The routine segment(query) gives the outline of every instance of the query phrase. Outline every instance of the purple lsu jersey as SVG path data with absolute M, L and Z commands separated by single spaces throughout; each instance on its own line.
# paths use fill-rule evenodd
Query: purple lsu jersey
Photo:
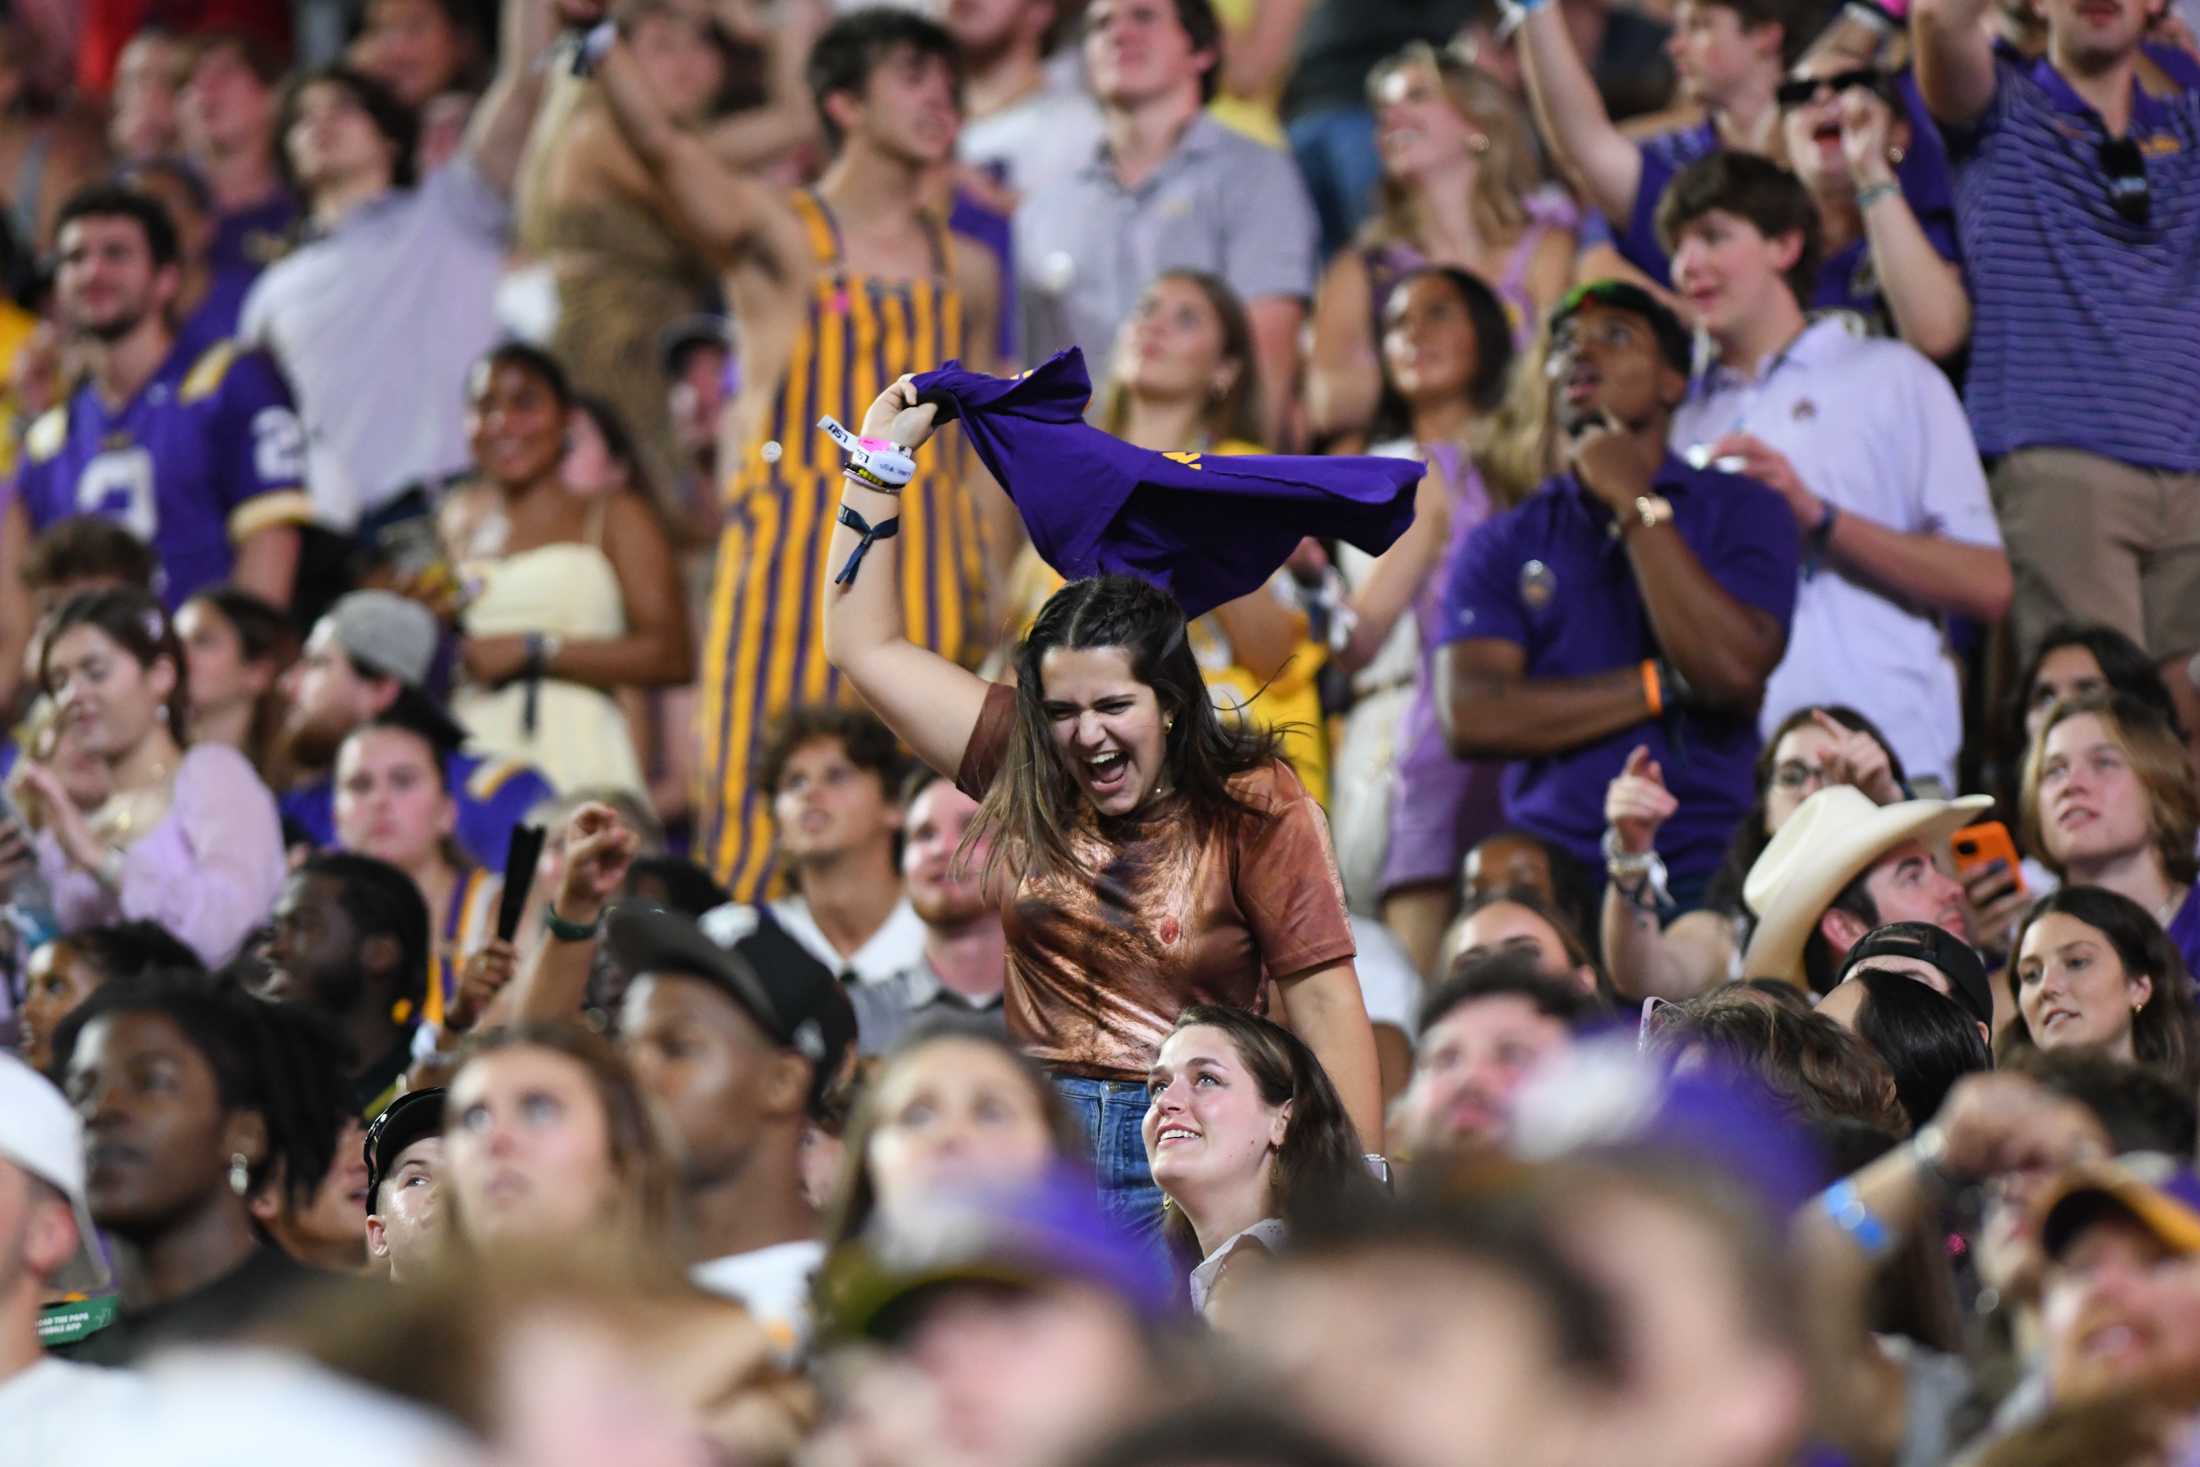
M 82 382 L 66 403 L 41 416 L 27 431 L 16 489 L 36 534 L 69 515 L 97 515 L 116 520 L 153 548 L 160 569 L 159 594 L 172 609 L 201 587 L 229 578 L 236 544 L 261 528 L 310 520 L 312 507 L 304 489 L 306 438 L 287 389 L 267 357 L 225 340 L 199 353 L 180 346 L 138 393 L 118 409 L 110 409 L 91 381 Z

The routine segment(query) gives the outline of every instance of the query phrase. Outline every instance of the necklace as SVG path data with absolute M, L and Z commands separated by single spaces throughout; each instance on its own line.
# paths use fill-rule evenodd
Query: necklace
M 172 762 L 155 766 L 148 784 L 135 790 L 115 791 L 89 822 L 112 846 L 128 846 L 156 825 L 166 813 L 172 798 L 171 779 L 175 767 Z
M 2173 889 L 2171 894 L 2153 914 L 2157 924 L 2166 930 L 2189 895 L 2192 888 L 2187 886 Z

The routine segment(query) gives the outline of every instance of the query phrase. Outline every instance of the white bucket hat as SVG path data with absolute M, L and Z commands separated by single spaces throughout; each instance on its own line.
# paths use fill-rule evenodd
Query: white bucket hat
M 1888 851 L 1915 839 L 1934 847 L 1993 803 L 1989 796 L 1975 795 L 1949 800 L 1911 800 L 1880 806 L 1852 785 L 1822 787 L 1802 803 L 1770 841 L 1751 868 L 1744 882 L 1744 900 L 1758 920 L 1744 956 L 1744 977 L 1780 978 L 1802 985 L 1804 949 L 1809 936 L 1836 895 Z

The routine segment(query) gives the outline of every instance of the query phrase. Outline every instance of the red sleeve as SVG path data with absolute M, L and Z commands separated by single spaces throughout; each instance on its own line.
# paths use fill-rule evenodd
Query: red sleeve
M 1356 950 L 1343 888 L 1332 848 L 1326 816 L 1289 769 L 1278 763 L 1267 772 L 1249 777 L 1261 784 L 1242 790 L 1255 803 L 1271 806 L 1271 817 L 1257 825 L 1248 824 L 1237 847 L 1236 897 L 1260 951 L 1265 976 L 1279 980 L 1353 958 Z
M 955 777 L 958 788 L 975 800 L 982 800 L 1005 762 L 1016 715 L 1016 689 L 1008 683 L 992 683 L 989 687 L 977 722 Z

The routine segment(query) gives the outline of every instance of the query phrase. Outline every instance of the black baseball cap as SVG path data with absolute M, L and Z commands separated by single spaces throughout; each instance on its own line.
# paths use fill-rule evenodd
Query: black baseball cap
M 1862 964 L 1875 957 L 1900 957 L 1926 962 L 1947 977 L 1953 998 L 1970 1016 L 1992 1028 L 1994 1020 L 1992 990 L 1983 961 L 1970 945 L 1934 924 L 1910 921 L 1885 925 L 1870 932 L 1854 946 L 1843 961 L 1836 982 L 1843 981 Z
M 378 1190 L 406 1148 L 419 1140 L 443 1133 L 446 1091 L 439 1087 L 406 1092 L 393 1099 L 369 1125 L 364 1144 L 364 1156 L 368 1171 L 366 1202 L 369 1213 L 378 1209 Z
M 716 986 L 747 1012 L 775 1042 L 804 1056 L 814 1067 L 809 1106 L 816 1112 L 857 1038 L 854 1008 L 832 970 L 816 958 L 762 906 L 731 905 L 714 909 L 698 923 L 654 905 L 627 903 L 613 909 L 605 926 L 611 955 L 631 979 L 652 973 L 687 975 Z
M 1586 304 L 1593 303 L 1639 316 L 1649 325 L 1662 354 L 1674 369 L 1685 376 L 1691 372 L 1693 361 L 1693 336 L 1675 313 L 1644 288 L 1614 278 L 1585 283 L 1569 291 L 1550 317 L 1549 328 L 1553 334 Z

